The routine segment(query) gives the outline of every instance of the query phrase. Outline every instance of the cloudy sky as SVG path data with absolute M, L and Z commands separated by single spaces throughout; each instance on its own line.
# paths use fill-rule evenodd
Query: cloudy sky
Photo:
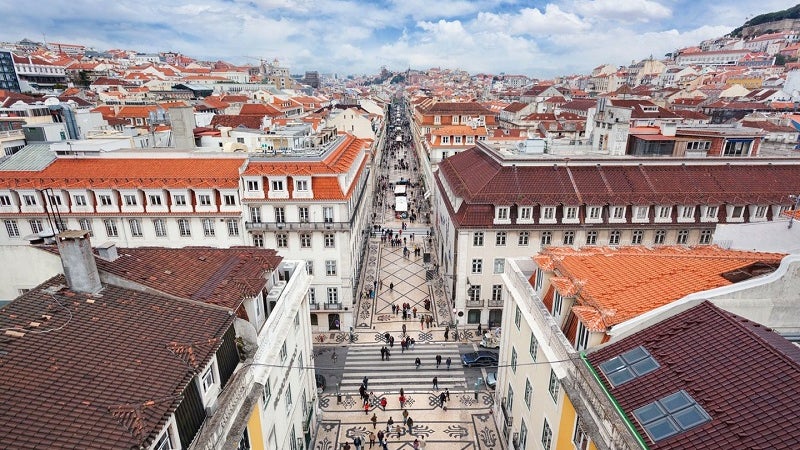
M 310 70 L 348 74 L 375 74 L 382 65 L 394 70 L 436 67 L 460 68 L 473 73 L 518 73 L 538 77 L 587 72 L 604 62 L 619 65 L 651 56 L 660 57 L 677 48 L 693 45 L 704 39 L 724 35 L 752 16 L 792 7 L 794 2 L 770 0 L 554 0 L 297 0 L 114 0 L 38 0 L 34 2 L 0 1 L 0 41 L 32 40 L 83 44 L 101 50 L 121 48 L 145 52 L 176 51 L 197 59 L 222 59 L 239 64 L 257 63 L 259 58 L 277 58 L 294 73 Z

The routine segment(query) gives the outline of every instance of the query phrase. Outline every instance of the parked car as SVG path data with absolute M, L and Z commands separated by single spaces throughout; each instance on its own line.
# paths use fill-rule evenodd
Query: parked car
M 466 367 L 474 367 L 497 366 L 498 362 L 498 358 L 497 354 L 489 351 L 478 351 L 476 352 L 472 352 L 462 355 L 462 365 Z
M 500 339 L 498 334 L 492 333 L 484 333 L 483 337 L 479 345 L 484 348 L 490 348 L 495 349 L 500 347 Z
M 326 380 L 324 376 L 320 374 L 315 374 L 316 385 L 318 392 L 323 392 L 326 386 Z
M 494 389 L 495 389 L 497 381 L 497 373 L 495 372 L 491 372 L 487 374 L 486 379 L 486 384 L 489 388 Z

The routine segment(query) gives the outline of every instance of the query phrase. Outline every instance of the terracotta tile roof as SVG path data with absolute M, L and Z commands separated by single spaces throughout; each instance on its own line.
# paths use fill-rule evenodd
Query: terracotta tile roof
M 426 108 L 423 112 L 426 114 L 440 114 L 444 115 L 455 114 L 466 114 L 477 115 L 492 116 L 494 113 L 476 102 L 437 102 Z
M 264 116 L 276 117 L 283 116 L 282 112 L 270 105 L 264 104 L 259 104 L 248 103 L 243 105 L 239 113 L 241 115 L 254 115 L 263 117 Z
M 214 248 L 191 248 L 173 249 L 141 247 L 118 249 L 119 258 L 113 261 L 96 258 L 98 269 L 133 281 L 165 293 L 179 297 L 217 305 L 234 310 L 238 308 L 244 298 L 256 296 L 266 285 L 265 271 L 275 268 L 282 260 L 274 250 L 249 247 L 224 249 Z
M 133 106 L 125 105 L 127 106 L 122 106 L 116 114 L 116 117 L 137 118 L 148 118 L 150 112 L 154 112 L 158 110 L 158 106 L 152 105 Z
M 513 113 L 521 111 L 523 109 L 529 105 L 526 103 L 518 102 L 514 102 L 509 105 L 502 110 Z
M 336 175 L 348 172 L 357 158 L 369 144 L 368 140 L 356 138 L 348 134 L 340 144 L 320 161 L 310 161 L 306 162 L 276 159 L 268 162 L 256 161 L 249 161 L 243 175 L 310 175 Z
M 454 135 L 487 135 L 486 128 L 482 126 L 473 128 L 473 127 L 466 125 L 448 125 L 441 127 L 437 128 L 431 131 L 431 135 L 447 135 L 445 136 Z
M 219 347 L 222 337 L 231 326 L 234 317 L 223 308 L 105 285 L 100 297 L 74 292 L 64 287 L 66 283 L 63 276 L 56 276 L 0 309 L 0 329 L 18 328 L 26 334 L 18 338 L 5 334 L 0 341 L 0 390 L 3 400 L 0 417 L 5 426 L 0 438 L 0 447 L 64 449 L 87 448 L 148 448 L 182 400 L 181 394 L 194 379 L 196 367 L 207 363 Z M 195 367 L 187 364 L 171 349 L 191 344 L 196 360 Z M 33 321 L 41 324 L 35 328 L 29 326 Z
M 720 203 L 739 204 L 787 204 L 788 195 L 794 195 L 790 187 L 800 185 L 800 164 L 762 165 L 729 165 L 722 162 L 715 165 L 618 165 L 612 162 L 601 162 L 594 166 L 585 165 L 564 167 L 564 164 L 503 166 L 479 148 L 473 147 L 441 161 L 436 177 L 445 180 L 454 194 L 464 199 L 456 218 L 460 226 L 491 226 L 491 215 L 476 221 L 466 221 L 467 217 L 479 218 L 466 210 L 487 205 L 506 204 L 554 205 L 561 204 L 714 204 Z
M 261 129 L 262 121 L 263 116 L 249 115 L 232 115 L 216 114 L 212 119 L 210 123 L 210 127 L 218 127 L 223 126 L 236 128 L 242 126 L 246 128 L 254 129 L 256 130 Z
M 726 250 L 713 246 L 700 246 L 695 248 L 675 247 L 622 247 L 618 248 L 596 247 L 587 247 L 577 250 L 566 247 L 552 247 L 544 249 L 540 256 L 551 258 L 556 278 L 551 280 L 559 292 L 566 297 L 576 296 L 576 307 L 572 310 L 591 331 L 603 331 L 610 327 L 693 293 L 732 284 L 730 280 L 723 275 L 761 262 L 777 267 L 784 254 Z M 536 262 L 545 261 L 541 257 Z
M 202 187 L 237 188 L 239 183 L 239 168 L 245 163 L 245 158 L 195 158 L 173 159 L 145 158 L 118 159 L 114 158 L 83 158 L 77 159 L 59 158 L 43 170 L 37 172 L 23 171 L 0 171 L 0 186 L 7 188 L 89 188 L 87 189 L 126 187 L 135 188 L 173 188 Z
M 624 100 L 615 98 L 610 101 L 613 106 L 631 109 L 631 119 L 662 118 L 675 119 L 680 118 L 671 111 L 657 105 L 647 100 Z M 650 112 L 643 109 L 645 107 L 656 107 L 657 111 Z
M 657 450 L 685 449 L 706 450 L 723 448 L 734 449 L 765 449 L 786 450 L 800 448 L 800 428 L 786 425 L 798 422 L 800 415 L 797 400 L 800 395 L 800 349 L 775 333 L 758 324 L 722 310 L 707 301 L 599 350 L 589 352 L 588 358 L 608 390 L 650 449 Z M 686 391 L 710 417 L 710 421 L 653 443 L 633 413 L 636 409 L 682 390 Z M 642 345 L 660 365 L 656 370 L 613 388 L 599 368 L 601 363 Z
M 770 122 L 766 120 L 756 121 L 752 121 L 742 120 L 740 123 L 745 127 L 760 128 L 767 132 L 778 133 L 796 133 L 799 131 L 793 127 L 789 126 L 783 126 Z

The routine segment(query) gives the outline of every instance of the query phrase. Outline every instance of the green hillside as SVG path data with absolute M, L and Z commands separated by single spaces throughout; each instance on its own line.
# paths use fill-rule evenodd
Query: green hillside
M 782 11 L 775 12 L 758 15 L 747 21 L 741 26 L 733 30 L 730 35 L 734 37 L 740 37 L 744 27 L 763 24 L 786 19 L 800 19 L 800 4 Z

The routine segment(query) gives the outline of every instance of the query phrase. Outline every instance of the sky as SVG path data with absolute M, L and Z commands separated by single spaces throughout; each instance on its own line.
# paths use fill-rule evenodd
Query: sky
M 382 66 L 395 71 L 436 67 L 465 70 L 471 73 L 520 74 L 541 78 L 572 74 L 585 74 L 601 64 L 625 65 L 649 57 L 661 58 L 668 52 L 726 34 L 752 16 L 790 8 L 793 2 L 770 0 L 558 0 L 550 1 L 494 0 L 141 0 L 37 0 L 33 2 L 2 0 L 0 4 L 0 41 L 30 40 L 82 44 L 99 50 L 126 49 L 144 52 L 174 51 L 201 60 L 223 60 L 237 64 L 257 64 L 260 59 L 277 60 L 296 74 L 309 70 L 342 75 L 376 74 Z

